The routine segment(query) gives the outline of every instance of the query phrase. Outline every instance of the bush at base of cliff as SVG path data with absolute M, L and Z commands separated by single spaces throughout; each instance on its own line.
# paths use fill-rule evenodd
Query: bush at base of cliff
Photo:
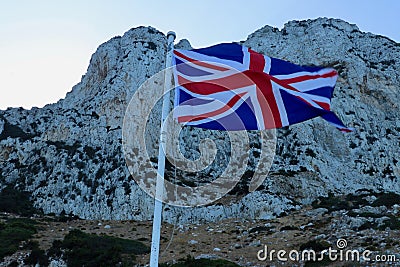
M 88 234 L 76 229 L 65 236 L 64 241 L 55 241 L 48 253 L 49 256 L 54 256 L 58 257 L 62 254 L 69 267 L 80 266 L 92 267 L 111 266 L 132 266 L 135 259 L 135 255 L 143 254 L 149 252 L 149 248 L 139 241 L 130 240 L 107 236 L 100 236 L 92 234 Z
M 0 193 L 0 212 L 5 212 L 17 214 L 24 216 L 31 216 L 34 214 L 40 214 L 41 212 L 34 207 L 30 199 L 30 194 L 27 192 L 23 192 L 16 189 L 12 186 L 8 184 Z
M 35 226 L 36 222 L 32 220 L 28 219 L 16 218 L 18 219 L 10 219 L 5 222 L 0 222 L 0 260 L 7 256 L 11 255 L 17 251 L 22 241 L 26 241 L 30 239 L 37 231 Z
M 206 258 L 199 259 L 195 259 L 189 256 L 185 259 L 179 260 L 177 263 L 173 264 L 163 263 L 165 264 L 160 264 L 160 267 L 238 267 L 239 265 L 229 261 L 221 259 L 204 259 Z

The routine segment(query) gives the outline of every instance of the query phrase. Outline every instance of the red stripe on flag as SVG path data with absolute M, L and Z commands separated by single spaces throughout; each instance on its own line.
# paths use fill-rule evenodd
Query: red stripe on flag
M 201 115 L 187 116 L 182 116 L 178 117 L 178 122 L 182 123 L 183 122 L 197 121 L 200 120 L 213 117 L 214 116 L 218 115 L 228 110 L 234 106 L 241 98 L 243 95 L 247 94 L 247 92 L 243 92 L 234 96 L 228 103 L 221 108 L 217 110 L 210 112 L 205 113 Z
M 220 66 L 218 66 L 211 64 L 206 63 L 206 62 L 195 60 L 175 50 L 174 49 L 173 53 L 178 56 L 190 62 L 199 66 L 200 66 L 204 67 L 209 68 L 220 71 L 225 71 L 229 70 L 229 68 L 225 68 Z
M 247 71 L 243 72 L 256 84 L 257 88 L 257 98 L 263 115 L 264 125 L 266 129 L 278 128 L 282 127 L 282 122 L 280 117 L 280 113 L 273 93 L 272 88 L 271 82 L 268 76 L 270 76 L 262 72 Z
M 250 49 L 249 50 L 248 49 L 250 56 L 249 70 L 250 70 L 258 72 L 262 72 L 264 71 L 265 63 L 265 59 L 263 55 L 256 52 Z
M 315 104 L 316 103 L 321 107 L 326 110 L 330 110 L 330 104 L 325 102 L 322 102 L 314 100 Z
M 299 90 L 292 86 L 288 83 L 277 78 L 266 73 L 265 74 L 270 80 L 275 82 L 277 84 L 285 88 L 293 91 L 300 92 Z
M 220 92 L 232 90 L 249 86 L 254 84 L 252 80 L 242 73 L 237 73 L 218 79 L 209 80 L 205 80 L 201 82 L 195 82 L 187 79 L 179 75 L 178 76 L 178 81 L 179 85 L 183 86 L 188 90 L 194 93 L 203 95 L 207 95 Z
M 337 76 L 337 72 L 334 70 L 332 70 L 332 71 L 325 74 L 319 75 L 308 75 L 300 76 L 292 78 L 286 79 L 281 79 L 281 81 L 287 84 L 289 84 L 310 80 L 321 78 L 327 78 Z

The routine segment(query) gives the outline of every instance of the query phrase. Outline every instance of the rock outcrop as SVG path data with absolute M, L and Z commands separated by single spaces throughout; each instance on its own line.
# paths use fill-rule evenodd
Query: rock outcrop
M 194 208 L 165 207 L 164 219 L 171 222 L 178 220 L 182 222 L 212 221 L 231 217 L 254 218 L 269 218 L 297 208 L 329 193 L 347 194 L 360 190 L 367 190 L 400 193 L 399 135 L 400 131 L 400 44 L 385 37 L 362 32 L 356 26 L 340 20 L 322 18 L 314 20 L 288 22 L 282 30 L 266 26 L 251 34 L 243 44 L 259 52 L 303 65 L 333 66 L 340 74 L 333 100 L 333 109 L 347 125 L 355 128 L 355 133 L 343 134 L 319 118 L 279 130 L 275 159 L 268 177 L 256 191 L 247 194 L 245 186 L 239 186 L 220 203 Z M 100 46 L 92 56 L 87 72 L 65 97 L 57 103 L 29 110 L 19 108 L 0 111 L 0 188 L 10 183 L 20 190 L 31 192 L 35 206 L 47 213 L 60 213 L 73 214 L 86 219 L 124 219 L 147 220 L 152 218 L 153 200 L 139 188 L 127 169 L 122 149 L 122 124 L 126 108 L 133 94 L 142 83 L 163 68 L 166 48 L 166 36 L 152 27 L 139 27 L 128 31 L 121 37 L 115 37 Z M 200 173 L 197 178 L 213 178 L 219 173 L 218 167 L 226 165 L 226 133 L 212 133 L 189 128 L 181 139 L 212 136 L 220 150 L 212 168 Z M 253 147 L 248 171 L 252 172 L 257 156 L 257 136 L 250 132 Z M 197 154 L 197 142 L 182 142 L 188 156 Z M 196 182 L 192 175 L 180 173 L 179 179 Z M 189 42 L 185 40 L 177 44 L 183 49 L 191 48 Z M 151 131 L 157 137 L 157 128 Z

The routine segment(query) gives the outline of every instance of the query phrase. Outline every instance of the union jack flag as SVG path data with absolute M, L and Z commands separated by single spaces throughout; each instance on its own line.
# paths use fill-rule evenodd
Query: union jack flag
M 174 115 L 180 123 L 203 128 L 221 130 L 258 130 L 278 128 L 290 125 L 320 116 L 342 131 L 346 132 L 350 131 L 330 109 L 334 87 L 338 76 L 336 71 L 331 68 L 300 66 L 285 61 L 260 54 L 246 47 L 233 43 L 225 43 L 201 49 L 185 50 L 173 50 L 173 57 L 175 85 L 175 104 Z

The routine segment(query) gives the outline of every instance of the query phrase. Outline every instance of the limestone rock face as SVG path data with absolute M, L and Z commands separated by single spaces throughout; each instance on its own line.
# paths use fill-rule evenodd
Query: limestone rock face
M 346 194 L 362 189 L 400 193 L 399 133 L 400 129 L 400 44 L 385 37 L 362 32 L 356 26 L 340 20 L 322 18 L 314 20 L 288 22 L 282 30 L 266 26 L 251 34 L 243 44 L 261 53 L 303 65 L 333 66 L 340 74 L 333 100 L 333 109 L 347 126 L 355 128 L 355 133 L 343 134 L 319 118 L 279 130 L 275 158 L 271 171 L 257 191 L 246 193 L 247 184 L 242 184 L 217 204 L 194 208 L 180 208 L 165 206 L 164 219 L 171 222 L 179 221 L 183 222 L 212 221 L 231 217 L 254 218 L 269 218 L 299 207 L 329 193 Z M 115 37 L 100 46 L 92 57 L 86 74 L 65 98 L 54 104 L 28 110 L 20 108 L 0 111 L 0 188 L 10 184 L 20 189 L 31 192 L 34 204 L 46 213 L 60 213 L 73 214 L 85 219 L 123 219 L 146 220 L 152 218 L 153 200 L 139 188 L 127 169 L 122 149 L 122 125 L 126 108 L 132 96 L 142 83 L 163 68 L 166 48 L 166 36 L 150 26 L 128 30 L 122 37 Z M 195 160 L 198 155 L 199 139 L 208 137 L 214 140 L 219 151 L 211 167 L 198 174 L 178 172 L 178 179 L 197 184 L 216 178 L 228 161 L 229 150 L 226 133 L 205 131 L 200 129 L 187 129 L 180 135 L 181 145 L 186 156 Z M 252 171 L 257 162 L 259 143 L 256 133 L 249 133 L 251 148 L 248 171 Z M 155 157 L 158 128 L 148 130 L 151 144 L 151 156 Z M 192 48 L 187 40 L 182 40 L 177 46 L 182 49 Z M 172 176 L 174 172 L 170 167 L 166 173 Z
M 284 178 L 280 185 L 277 179 L 272 179 L 273 186 L 278 192 L 285 193 L 284 185 L 293 187 L 295 195 L 303 195 L 311 199 L 324 191 L 341 192 L 349 192 L 364 188 L 377 190 L 399 191 L 399 166 L 396 158 L 399 154 L 399 149 L 395 144 L 399 137 L 399 100 L 400 78 L 398 73 L 400 60 L 397 56 L 400 51 L 400 45 L 385 37 L 360 32 L 357 27 L 340 20 L 329 19 L 288 22 L 281 31 L 267 26 L 253 33 L 244 44 L 271 56 L 288 60 L 297 64 L 331 66 L 335 67 L 340 74 L 333 100 L 333 110 L 350 126 L 356 128 L 354 133 L 344 135 L 329 126 L 320 118 L 288 128 L 279 140 L 275 169 L 296 171 L 295 177 Z

